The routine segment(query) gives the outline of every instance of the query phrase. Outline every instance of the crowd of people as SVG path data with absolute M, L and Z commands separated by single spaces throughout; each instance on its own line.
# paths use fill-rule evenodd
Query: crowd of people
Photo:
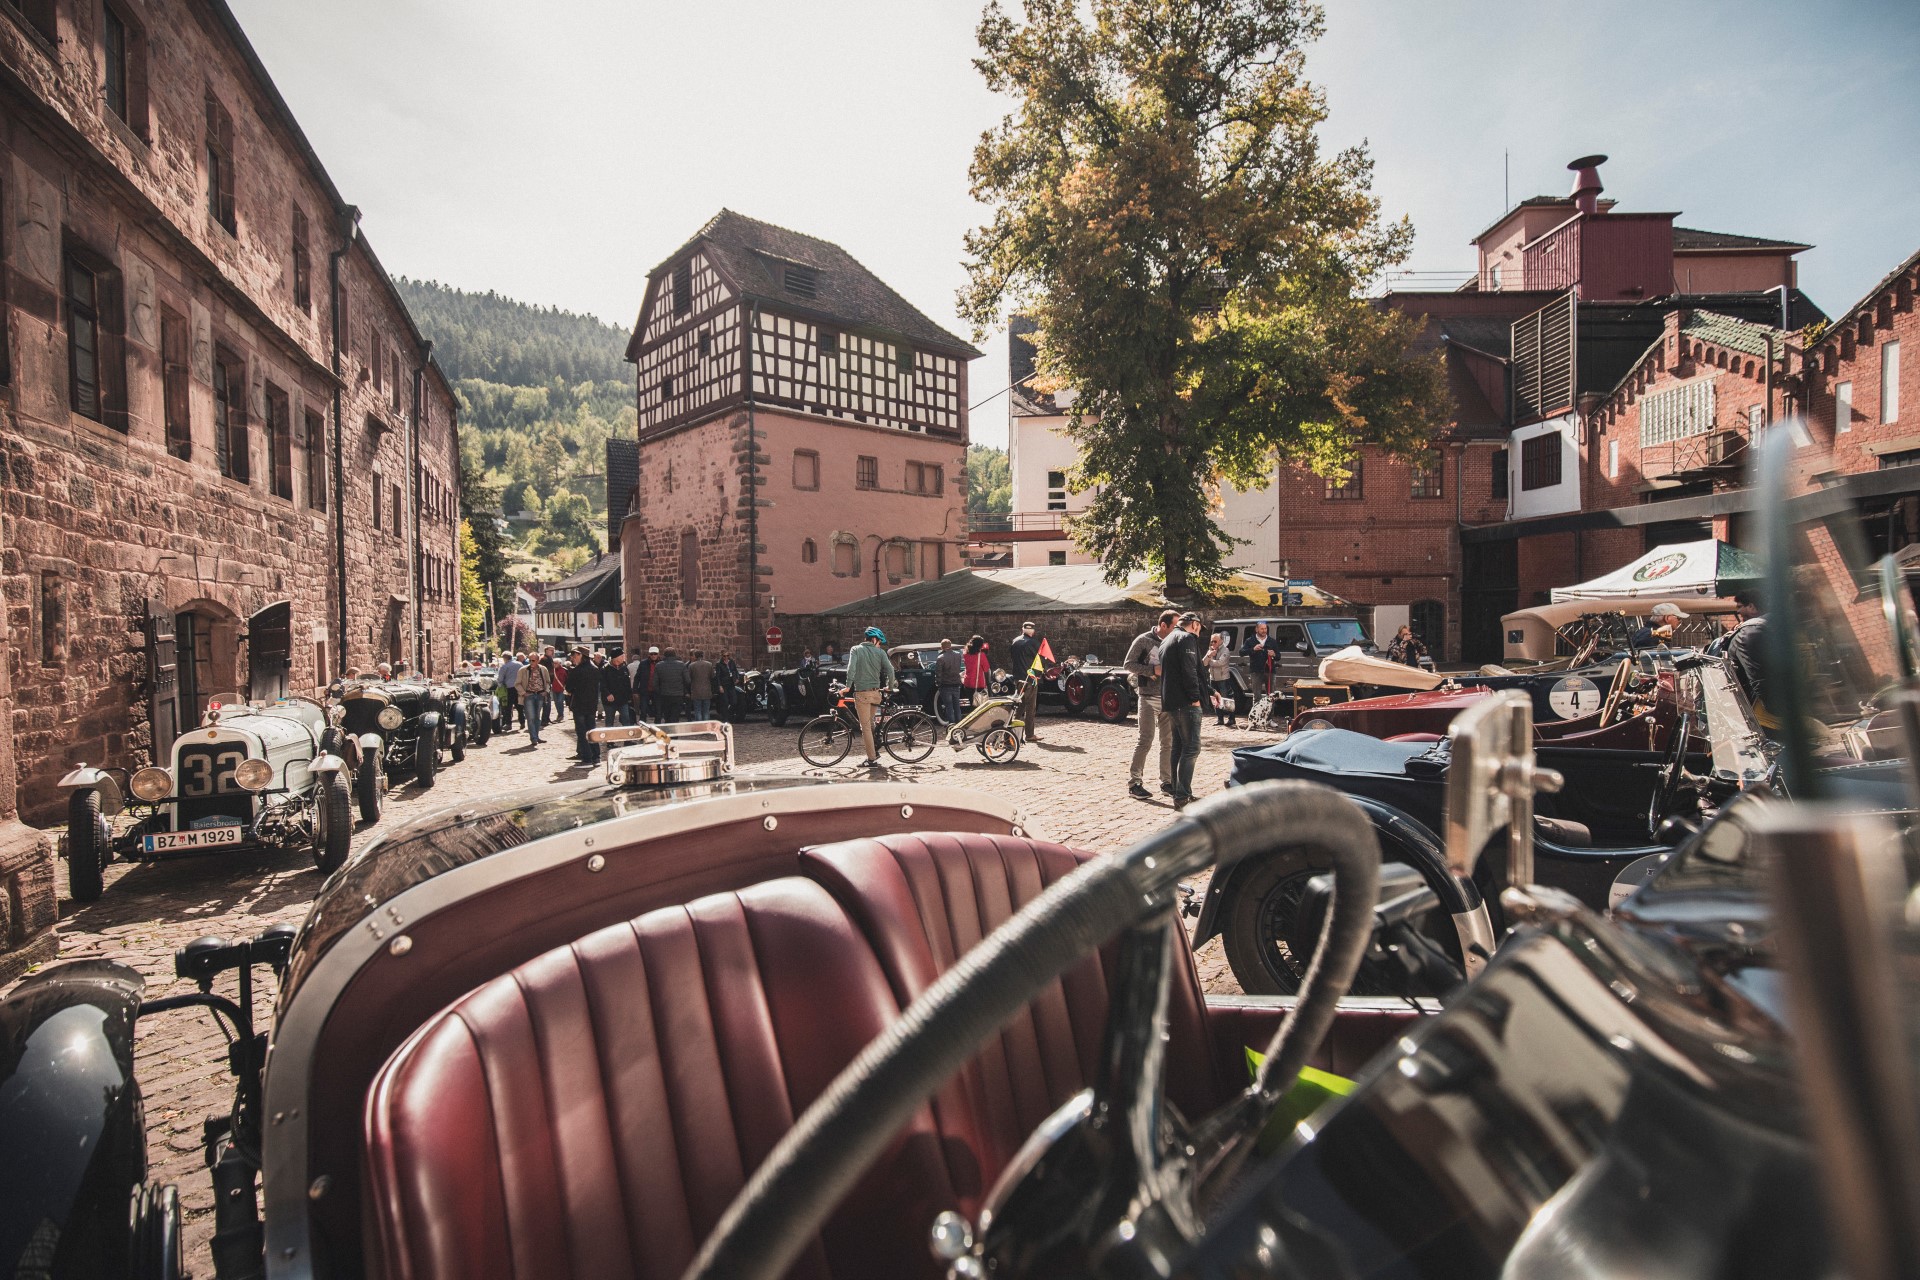
M 722 650 L 716 660 L 700 649 L 683 658 L 674 647 L 649 646 L 645 653 L 620 651 L 610 654 L 577 644 L 564 658 L 550 644 L 542 650 L 514 652 L 499 664 L 495 678 L 503 731 L 523 723 L 532 743 L 539 744 L 542 731 L 570 718 L 578 747 L 574 759 L 589 764 L 599 761 L 599 747 L 587 737 L 594 727 L 714 719 L 736 720 L 744 714 L 746 693 L 742 671 L 731 650 Z

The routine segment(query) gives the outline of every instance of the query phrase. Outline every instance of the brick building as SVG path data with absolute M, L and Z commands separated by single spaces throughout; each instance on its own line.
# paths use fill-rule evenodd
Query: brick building
M 0 704 L 24 819 L 47 825 L 63 818 L 56 779 L 77 760 L 133 767 L 150 761 L 216 695 L 312 694 L 343 667 L 389 658 L 444 671 L 458 646 L 458 460 L 454 398 L 388 277 L 236 22 L 221 0 L 39 0 L 0 6 L 0 339 L 4 505 L 0 507 L 0 590 L 6 602 Z M 0 816 L 12 804 L 0 759 Z
M 724 210 L 652 272 L 627 355 L 637 367 L 639 474 L 620 534 L 627 642 L 760 654 L 771 612 L 811 613 L 959 567 L 964 543 L 965 454 L 968 437 L 967 361 L 979 352 L 936 325 L 838 246 Z

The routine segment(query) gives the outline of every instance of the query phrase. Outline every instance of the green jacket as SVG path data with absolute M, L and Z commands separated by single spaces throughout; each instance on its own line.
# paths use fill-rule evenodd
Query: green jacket
M 898 682 L 891 662 L 883 649 L 873 643 L 863 643 L 854 647 L 848 657 L 848 688 L 855 692 L 871 691 L 880 689 L 897 690 Z

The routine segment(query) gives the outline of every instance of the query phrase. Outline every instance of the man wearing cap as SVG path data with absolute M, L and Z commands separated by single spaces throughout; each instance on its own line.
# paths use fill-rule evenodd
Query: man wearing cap
M 1631 642 L 1635 650 L 1658 648 L 1670 645 L 1674 635 L 1675 625 L 1685 614 L 1678 606 L 1668 602 L 1661 602 L 1652 607 L 1648 621 L 1634 632 Z
M 649 723 L 659 722 L 659 711 L 656 674 L 661 655 L 658 646 L 650 646 L 646 652 L 647 656 L 634 664 L 632 671 L 632 700 L 639 720 Z
M 598 707 L 601 669 L 592 662 L 586 646 L 574 646 L 570 656 L 570 664 L 567 670 L 567 686 L 573 697 L 573 718 L 577 747 L 576 760 L 589 765 L 599 762 L 600 746 L 589 740 L 588 735 L 594 726 Z
M 874 736 L 874 721 L 884 694 L 898 688 L 897 676 L 885 651 L 886 637 L 878 627 L 868 627 L 864 634 L 864 643 L 853 647 L 847 657 L 847 684 L 854 697 L 857 716 L 862 735 L 867 768 L 881 767 Z
M 600 671 L 601 698 L 608 724 L 632 725 L 634 721 L 632 672 L 627 664 L 627 653 L 623 650 L 615 652 L 610 663 Z
M 955 649 L 951 639 L 943 638 L 940 642 L 938 655 L 934 664 L 938 720 L 946 724 L 955 724 L 960 719 L 961 695 L 965 677 L 965 664 L 963 656 Z
M 1010 674 L 1020 682 L 1021 700 L 1020 718 L 1025 723 L 1026 742 L 1038 742 L 1037 726 L 1037 702 L 1039 673 L 1033 670 L 1047 642 L 1038 634 L 1036 623 L 1029 621 L 1022 624 L 1021 633 L 1010 642 Z
M 1183 809 L 1193 800 L 1192 779 L 1199 752 L 1203 708 L 1220 703 L 1207 680 L 1200 641 L 1201 622 L 1198 614 L 1190 611 L 1180 614 L 1176 627 L 1162 644 L 1159 655 L 1162 678 L 1162 704 L 1173 725 L 1173 807 Z
M 1176 610 L 1168 609 L 1162 612 L 1155 626 L 1136 637 L 1129 647 L 1123 664 L 1133 681 L 1137 697 L 1138 738 L 1130 767 L 1129 795 L 1143 800 L 1152 796 L 1143 784 L 1144 768 L 1158 736 L 1158 764 L 1160 788 L 1164 793 L 1173 794 L 1172 743 L 1171 717 L 1163 710 L 1158 652 L 1161 645 L 1174 629 L 1179 615 Z

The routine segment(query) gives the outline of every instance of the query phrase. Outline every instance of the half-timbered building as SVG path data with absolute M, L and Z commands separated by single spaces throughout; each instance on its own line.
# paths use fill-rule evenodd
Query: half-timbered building
M 809 613 L 961 567 L 967 438 L 967 361 L 979 352 L 933 322 L 837 245 L 723 210 L 652 272 L 626 356 L 637 368 L 639 477 L 621 535 L 628 640 L 757 655 L 772 611 Z

